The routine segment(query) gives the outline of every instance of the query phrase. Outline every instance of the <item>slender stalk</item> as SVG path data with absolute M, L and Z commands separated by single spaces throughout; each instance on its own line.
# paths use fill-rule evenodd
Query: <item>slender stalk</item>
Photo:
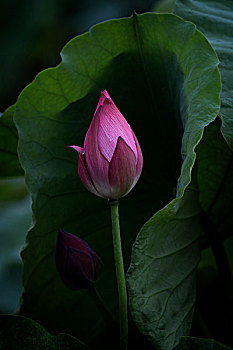
M 114 254 L 115 261 L 117 282 L 118 288 L 119 306 L 120 328 L 120 350 L 127 350 L 128 346 L 128 327 L 127 304 L 127 295 L 125 278 L 124 267 L 122 252 L 120 232 L 119 217 L 119 202 L 116 200 L 112 200 L 110 203 L 111 211 L 112 227 Z

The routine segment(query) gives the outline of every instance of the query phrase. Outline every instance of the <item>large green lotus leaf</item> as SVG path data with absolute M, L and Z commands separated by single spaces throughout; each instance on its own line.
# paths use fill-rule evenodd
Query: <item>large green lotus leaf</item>
M 167 350 L 172 350 L 179 342 L 180 335 L 188 335 L 191 327 L 196 297 L 196 269 L 200 259 L 200 244 L 199 240 L 201 231 L 200 220 L 200 208 L 197 187 L 191 183 L 186 190 L 182 199 L 175 199 L 164 208 L 156 213 L 142 228 L 138 235 L 133 247 L 132 259 L 127 278 L 129 290 L 130 302 L 130 308 L 134 319 L 139 328 L 149 339 L 156 349 Z
M 230 0 L 176 0 L 175 13 L 187 20 L 194 22 L 197 26 L 206 36 L 216 51 L 220 61 L 219 67 L 222 81 L 221 106 L 221 114 L 223 121 L 222 131 L 224 137 L 232 150 L 233 148 L 233 96 L 232 92 L 233 88 L 233 69 L 232 71 L 233 63 L 233 2 Z
M 30 319 L 21 316 L 5 315 L 0 315 L 0 349 L 3 350 L 5 349 L 12 350 L 16 349 L 21 350 L 27 349 L 28 350 L 71 350 L 88 350 L 89 348 L 85 345 L 73 337 L 67 334 L 59 334 L 56 336 L 49 334 L 41 325 L 34 321 Z
M 85 190 L 77 176 L 77 153 L 64 147 L 73 144 L 82 146 L 85 135 L 96 107 L 101 89 L 107 89 L 113 99 L 136 133 L 144 153 L 144 167 L 142 176 L 137 186 L 120 204 L 121 222 L 126 268 L 129 264 L 132 244 L 139 229 L 152 215 L 170 202 L 176 196 L 181 197 L 190 180 L 195 157 L 194 149 L 202 137 L 204 126 L 209 124 L 216 116 L 219 110 L 220 76 L 217 68 L 218 60 L 214 51 L 205 38 L 193 25 L 173 15 L 145 14 L 123 19 L 108 21 L 92 28 L 89 32 L 70 41 L 62 51 L 62 61 L 60 65 L 39 74 L 33 83 L 24 90 L 18 99 L 15 120 L 19 133 L 19 154 L 21 163 L 26 173 L 27 185 L 32 195 L 35 223 L 28 235 L 26 248 L 23 252 L 24 268 L 24 291 L 20 313 L 38 321 L 52 331 L 66 331 L 91 343 L 106 327 L 102 317 L 87 291 L 72 292 L 63 286 L 55 269 L 54 254 L 57 231 L 59 227 L 84 238 L 103 260 L 103 270 L 95 286 L 110 310 L 116 318 L 117 304 L 109 209 L 107 202 L 90 194 Z M 104 343 L 109 347 L 107 335 Z
M 231 348 L 220 343 L 212 339 L 204 339 L 192 337 L 181 337 L 180 340 L 179 346 L 179 350 L 225 350 L 232 350 Z
M 15 104 L 6 110 L 0 117 L 0 177 L 14 176 L 23 174 L 23 171 L 18 159 L 17 149 L 18 141 L 18 135 L 17 130 L 13 121 L 13 119 L 15 108 Z
M 218 287 L 211 290 L 211 298 L 203 297 L 206 292 L 203 292 L 202 303 L 204 317 L 212 330 L 213 334 L 220 336 L 219 340 L 226 341 L 232 345 L 231 331 L 233 326 L 232 315 L 233 306 L 232 291 L 232 277 L 231 256 L 233 219 L 232 218 L 233 208 L 232 204 L 233 200 L 233 155 L 231 151 L 233 147 L 233 100 L 232 96 L 233 82 L 232 68 L 233 64 L 233 53 L 232 48 L 233 30 L 233 5 L 232 1 L 189 1 L 176 0 L 175 12 L 186 19 L 194 22 L 201 31 L 206 35 L 210 42 L 216 50 L 220 60 L 220 71 L 222 79 L 221 108 L 221 117 L 223 121 L 222 132 L 224 137 L 231 149 L 230 151 L 219 130 L 220 126 L 220 119 L 206 129 L 203 141 L 198 149 L 197 155 L 198 169 L 198 184 L 200 192 L 200 203 L 205 213 L 202 217 L 202 224 L 206 231 L 207 244 L 211 246 L 218 266 Z M 212 322 L 213 309 L 212 306 L 216 299 L 221 300 L 214 312 L 218 314 L 218 321 Z

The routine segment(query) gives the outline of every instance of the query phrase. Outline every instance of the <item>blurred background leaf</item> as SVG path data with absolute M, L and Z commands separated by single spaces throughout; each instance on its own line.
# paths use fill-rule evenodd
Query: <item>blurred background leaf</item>
M 154 7 L 153 5 L 152 11 L 159 13 L 171 13 L 173 12 L 176 1 L 177 0 L 160 0 L 156 2 L 155 1 Z
M 31 212 L 31 199 L 27 192 L 24 181 L 24 178 L 20 177 L 21 178 L 1 179 L 0 182 L 0 287 L 0 313 L 13 313 L 19 304 L 19 299 L 22 292 L 22 261 L 20 257 L 20 251 L 24 245 L 26 233 L 32 221 Z

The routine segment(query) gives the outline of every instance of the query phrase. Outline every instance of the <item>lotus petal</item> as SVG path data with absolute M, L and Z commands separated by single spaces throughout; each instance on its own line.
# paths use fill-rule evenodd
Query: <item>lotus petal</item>
M 124 140 L 120 136 L 118 139 L 116 148 L 109 167 L 109 181 L 111 188 L 111 198 L 116 199 L 120 198 L 127 194 L 131 189 L 133 185 L 135 177 L 136 169 L 136 158 L 134 153 Z

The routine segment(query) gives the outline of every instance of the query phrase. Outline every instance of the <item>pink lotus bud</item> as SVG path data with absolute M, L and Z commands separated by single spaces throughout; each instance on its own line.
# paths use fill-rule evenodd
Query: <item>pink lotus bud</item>
M 59 229 L 58 234 L 56 246 L 55 257 L 56 266 L 62 280 L 65 285 L 72 290 L 87 289 L 96 281 L 97 276 L 100 271 L 102 263 L 99 257 L 89 246 L 85 241 L 76 236 Z
M 136 137 L 131 128 L 110 97 L 106 90 L 101 94 L 95 113 L 84 140 L 84 148 L 76 146 L 69 146 L 76 150 L 79 154 L 78 174 L 84 186 L 91 192 L 101 197 L 111 199 L 118 199 L 126 195 L 136 184 L 141 174 L 143 163 L 143 158 L 140 146 Z

